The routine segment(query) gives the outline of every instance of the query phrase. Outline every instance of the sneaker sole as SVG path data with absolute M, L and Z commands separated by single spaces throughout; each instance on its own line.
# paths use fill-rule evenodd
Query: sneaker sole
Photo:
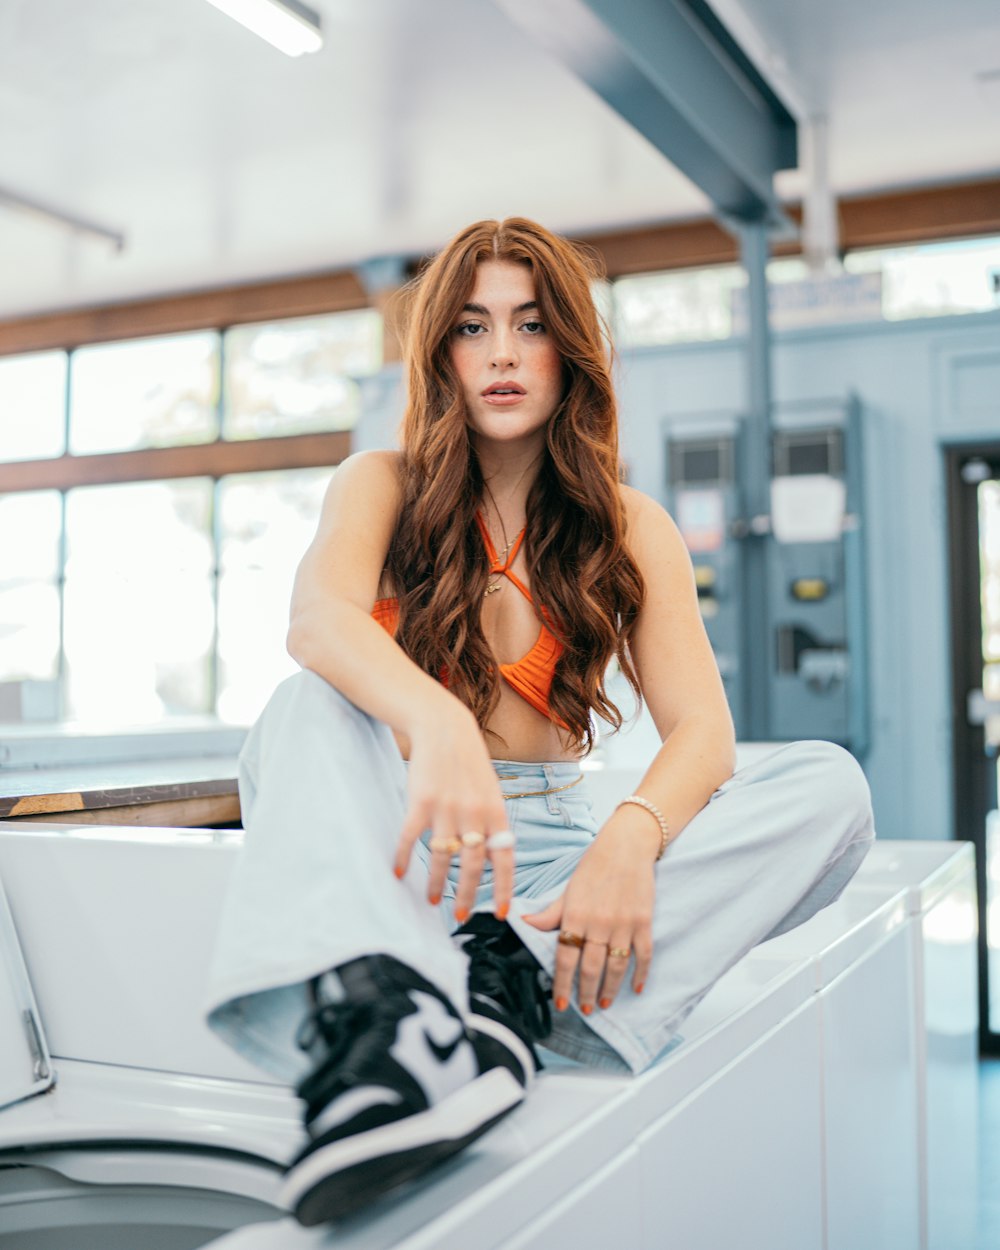
M 344 1219 L 371 1205 L 377 1198 L 418 1177 L 468 1146 L 523 1101 L 525 1089 L 507 1069 L 494 1069 L 466 1084 L 434 1107 L 388 1125 L 319 1147 L 288 1171 L 277 1199 L 306 1227 Z

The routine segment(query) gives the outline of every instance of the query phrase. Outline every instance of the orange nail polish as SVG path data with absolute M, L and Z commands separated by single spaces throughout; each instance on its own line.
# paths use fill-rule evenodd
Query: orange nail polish
M 635 993 L 641 993 L 644 987 L 644 983 L 641 983 L 635 987 Z
M 433 906 L 437 906 L 441 901 L 441 895 L 435 896 L 429 896 L 429 901 Z
M 395 865 L 393 869 L 394 876 L 398 879 L 402 879 L 405 874 L 403 869 Z
M 568 1001 L 564 998 L 560 997 L 555 1000 L 555 1007 L 558 1012 L 562 1012 L 566 1010 L 568 1006 Z
M 612 1002 L 611 998 L 602 998 L 600 1001 L 600 1007 L 605 1010 L 611 1006 Z
M 589 1004 L 581 1004 L 581 1011 L 585 1016 L 589 1016 L 593 1011 L 593 1006 Z
M 467 920 L 469 914 L 466 909 L 462 908 L 463 909 L 456 909 L 454 913 L 455 918 L 460 924 Z
M 509 913 L 509 904 L 504 904 L 496 908 L 495 914 L 496 918 L 501 921 L 505 921 Z

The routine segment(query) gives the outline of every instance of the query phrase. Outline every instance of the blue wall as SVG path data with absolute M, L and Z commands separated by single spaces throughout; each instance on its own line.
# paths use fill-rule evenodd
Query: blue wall
M 796 332 L 775 337 L 772 393 L 777 404 L 860 396 L 864 423 L 872 716 L 872 748 L 864 764 L 873 789 L 879 833 L 885 837 L 939 838 L 952 836 L 946 507 L 942 447 L 949 442 L 1000 438 L 1000 314 L 987 314 Z M 624 352 L 619 367 L 624 455 L 633 485 L 663 500 L 664 418 L 742 410 L 746 391 L 742 343 L 731 341 Z

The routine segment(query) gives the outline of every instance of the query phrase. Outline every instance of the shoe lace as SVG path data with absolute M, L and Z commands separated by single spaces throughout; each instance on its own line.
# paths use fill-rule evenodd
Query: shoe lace
M 324 1059 L 338 1062 L 344 1058 L 353 1040 L 371 1023 L 374 1012 L 374 1004 L 370 1002 L 342 1002 L 316 1001 L 298 1028 L 295 1040 L 298 1048 L 312 1055 L 321 1041 L 324 1045 Z
M 398 1015 L 386 1010 L 385 999 L 337 1002 L 317 1001 L 296 1032 L 296 1044 L 313 1059 L 315 1066 L 297 1087 L 297 1091 L 310 1108 L 322 1107 L 328 1101 L 334 1089 L 365 1083 L 364 1071 L 372 1053 L 388 1051 L 394 1040 Z
M 469 990 L 473 996 L 479 994 L 492 1000 L 516 1019 L 532 1041 L 543 1041 L 551 1032 L 550 994 L 547 986 L 542 983 L 544 975 L 536 961 L 524 947 L 510 954 L 495 950 L 495 942 L 488 936 L 477 935 L 465 943 L 463 948 L 469 957 Z

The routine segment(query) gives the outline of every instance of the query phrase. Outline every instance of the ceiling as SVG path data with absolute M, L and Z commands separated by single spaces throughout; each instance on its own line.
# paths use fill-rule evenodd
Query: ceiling
M 323 15 L 326 43 L 320 54 L 295 60 L 285 57 L 201 0 L 0 0 L 0 188 L 124 234 L 124 250 L 0 203 L 0 317 L 4 318 L 339 268 L 374 256 L 413 255 L 432 249 L 469 221 L 485 216 L 528 215 L 562 231 L 584 233 L 704 215 L 710 208 L 702 195 L 571 73 L 527 40 L 489 0 L 309 0 Z M 828 117 L 830 182 L 837 193 L 855 193 L 1000 175 L 1000 5 L 991 0 L 737 0 L 713 0 L 713 6 L 796 115 Z M 779 174 L 778 189 L 788 199 L 802 196 L 803 176 Z

